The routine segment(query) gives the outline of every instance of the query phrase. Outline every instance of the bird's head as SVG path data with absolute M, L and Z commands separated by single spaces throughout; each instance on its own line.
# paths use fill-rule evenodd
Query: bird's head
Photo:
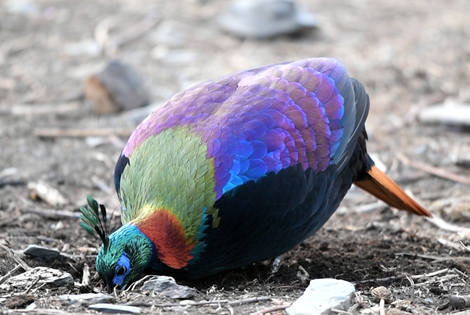
M 154 248 L 151 242 L 135 225 L 130 223 L 121 227 L 110 235 L 109 234 L 105 207 L 88 195 L 88 205 L 81 208 L 81 226 L 91 234 L 100 238 L 103 243 L 99 251 L 96 261 L 96 269 L 106 284 L 109 290 L 115 287 L 124 288 L 129 284 L 141 277 L 152 259 Z
M 108 289 L 112 289 L 113 287 L 124 288 L 128 285 L 141 277 L 151 261 L 153 253 L 153 246 L 149 239 L 133 224 L 126 224 L 109 236 L 109 240 L 107 244 L 103 244 L 100 249 L 96 261 L 96 268 L 98 272 L 107 285 Z

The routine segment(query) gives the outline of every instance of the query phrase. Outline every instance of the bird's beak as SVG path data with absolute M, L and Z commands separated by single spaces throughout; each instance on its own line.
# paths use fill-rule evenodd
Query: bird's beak
M 114 286 L 113 285 L 108 283 L 107 286 L 107 291 L 108 293 L 112 293 L 114 288 Z

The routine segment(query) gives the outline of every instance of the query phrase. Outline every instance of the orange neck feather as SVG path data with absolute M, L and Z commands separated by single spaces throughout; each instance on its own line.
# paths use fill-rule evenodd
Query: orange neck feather
M 155 211 L 149 216 L 143 220 L 137 223 L 137 225 L 141 232 L 147 236 L 156 247 L 160 261 L 172 268 L 179 269 L 185 267 L 192 258 L 191 251 L 196 244 L 196 241 L 188 240 L 185 236 L 185 232 L 179 219 L 172 213 L 168 210 L 164 209 Z

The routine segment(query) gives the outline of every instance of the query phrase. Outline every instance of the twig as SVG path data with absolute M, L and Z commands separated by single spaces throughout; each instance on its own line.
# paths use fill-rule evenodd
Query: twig
M 21 186 L 26 185 L 27 182 L 25 180 L 17 179 L 8 180 L 2 179 L 0 177 L 0 188 L 4 187 L 5 186 Z
M 161 20 L 154 17 L 148 18 L 139 23 L 136 24 L 131 28 L 124 32 L 115 36 L 115 40 L 111 39 L 110 32 L 115 26 L 121 24 L 117 17 L 108 17 L 96 25 L 94 35 L 96 42 L 100 45 L 107 55 L 113 56 L 117 51 L 120 48 L 142 37 L 159 23 Z
M 91 179 L 94 185 L 102 191 L 106 193 L 110 193 L 112 192 L 112 188 L 107 185 L 104 181 L 95 176 L 92 176 Z
M 133 130 L 129 129 L 123 128 L 118 128 L 86 129 L 71 129 L 49 128 L 39 128 L 34 130 L 34 135 L 38 137 L 49 138 L 72 137 L 77 138 L 98 136 L 129 136 Z
M 68 315 L 72 314 L 68 311 L 64 311 L 56 309 L 42 309 L 36 308 L 34 309 L 21 309 L 7 310 L 9 311 L 5 314 L 26 314 L 45 315 Z
M 446 268 L 433 272 L 424 274 L 416 275 L 412 275 L 411 278 L 414 279 L 418 279 L 431 277 L 446 273 L 450 270 L 447 268 Z
M 380 309 L 379 311 L 380 315 L 385 315 L 385 303 L 384 299 L 380 299 L 380 304 L 379 302 Z
M 270 307 L 250 314 L 253 315 L 261 315 L 268 314 L 273 312 L 280 311 L 284 310 L 290 306 L 290 304 L 285 304 L 287 305 L 282 305 Z M 349 314 L 348 312 L 347 314 Z
M 414 161 L 410 159 L 401 153 L 397 153 L 396 155 L 399 160 L 404 164 L 420 170 L 425 172 L 445 179 L 464 184 L 470 185 L 470 178 L 462 176 L 440 168 L 431 165 L 423 162 Z
M 8 256 L 14 260 L 18 264 L 26 271 L 31 269 L 31 267 L 22 259 L 12 250 L 6 246 L 0 243 L 0 248 L 1 248 L 6 251 Z
M 85 263 L 83 267 L 82 279 L 81 284 L 83 286 L 89 286 L 90 280 L 90 273 L 89 266 Z
M 11 105 L 8 109 L 0 110 L 0 115 L 1 115 L 26 116 L 56 114 L 64 114 L 77 111 L 80 109 L 80 105 L 75 102 L 71 103 L 55 104 L 51 105 L 47 104 L 48 105 L 36 104 L 32 105 L 18 104 Z
M 430 218 L 426 218 L 429 222 L 440 228 L 440 229 L 452 232 L 462 233 L 469 234 L 470 236 L 470 230 L 469 228 L 461 227 L 457 225 L 452 224 L 435 215 L 432 215 L 434 216 Z
M 268 301 L 272 299 L 271 297 L 256 297 L 254 298 L 250 298 L 232 301 L 226 300 L 225 300 L 203 301 L 185 304 L 185 306 L 200 306 L 204 305 L 221 304 L 227 304 L 231 306 L 235 306 L 240 305 L 252 303 L 266 301 Z M 164 304 L 155 304 L 152 306 L 157 307 L 175 307 L 183 305 L 179 303 L 166 303 Z
M 35 280 L 32 282 L 30 286 L 29 285 L 27 289 L 26 287 L 26 290 L 21 294 L 23 295 L 27 295 L 32 288 L 39 282 L 40 278 L 40 276 L 37 276 Z
M 452 260 L 457 261 L 470 261 L 470 257 L 460 256 L 449 256 L 445 257 L 432 255 L 419 254 L 411 253 L 398 253 L 394 255 L 400 256 L 401 255 L 403 256 L 416 257 L 433 260 L 439 262 Z
M 267 301 L 273 299 L 270 297 L 253 297 L 255 298 L 250 298 L 229 302 L 227 303 L 231 306 L 236 306 L 240 305 L 253 303 L 263 301 Z
M 359 205 L 355 207 L 350 207 L 352 208 L 354 212 L 358 212 L 359 213 L 376 211 L 380 210 L 387 207 L 387 206 L 384 202 L 380 201 L 376 201 L 376 202 Z
M 13 216 L 8 219 L 3 220 L 5 219 L 2 216 L 0 223 L 0 227 L 6 226 L 13 222 L 17 223 L 19 222 L 17 221 L 21 222 L 18 217 L 14 216 Z M 1 184 L 0 186 L 1 188 Z M 16 220 L 17 222 L 15 222 Z
M 0 285 L 6 281 L 11 275 L 20 269 L 23 268 L 21 265 L 16 265 L 15 267 L 3 276 L 0 279 Z
M 42 216 L 46 218 L 53 219 L 74 218 L 80 218 L 80 213 L 63 210 L 45 209 L 25 209 L 20 211 L 23 211 L 21 212 L 33 213 Z
M 465 245 L 461 240 L 460 243 L 460 244 L 465 250 L 470 252 L 470 248 Z
M 154 275 L 147 275 L 145 276 L 137 281 L 136 281 L 133 283 L 126 289 L 122 292 L 134 291 L 137 286 L 143 282 L 149 279 L 150 278 L 154 277 Z
M 402 279 L 405 278 L 405 275 L 399 275 L 397 276 L 393 276 L 381 278 L 368 279 L 357 281 L 356 281 L 353 283 L 359 284 L 363 283 L 376 282 L 386 282 L 394 280 Z
M 457 274 L 450 274 L 438 278 L 439 282 L 442 283 L 446 281 L 448 281 L 461 277 Z M 431 279 L 417 284 L 414 284 L 414 286 L 418 287 L 422 286 L 426 286 L 435 281 L 436 280 Z
M 400 275 L 387 277 L 383 278 L 369 279 L 358 281 L 355 282 L 357 283 L 380 282 L 385 282 L 398 279 L 409 278 L 408 280 L 410 284 L 414 284 L 413 278 L 414 279 L 418 279 L 427 277 L 431 277 L 448 272 L 450 270 L 447 268 L 433 272 L 425 274 L 414 275 L 408 276 L 410 275 L 402 274 Z M 405 253 L 401 255 L 410 255 L 412 254 L 407 254 Z M 413 256 L 418 256 L 419 258 L 418 254 Z
M 156 26 L 161 22 L 161 19 L 155 17 L 155 16 L 151 16 L 139 23 L 135 23 L 131 28 L 127 28 L 127 31 L 123 32 L 116 37 L 115 43 L 117 48 L 123 47 L 129 44 L 142 37 Z
M 442 238 L 438 238 L 437 241 L 441 244 L 448 247 L 458 251 L 461 251 L 462 249 L 462 245 L 458 243 L 453 242 Z
M 351 313 L 351 312 L 338 309 L 334 308 L 331 308 L 331 312 L 333 312 L 337 314 L 344 314 L 351 315 L 354 313 Z
M 464 278 L 467 279 L 469 278 L 469 276 L 463 272 L 456 268 L 453 268 L 452 271 L 457 273 Z

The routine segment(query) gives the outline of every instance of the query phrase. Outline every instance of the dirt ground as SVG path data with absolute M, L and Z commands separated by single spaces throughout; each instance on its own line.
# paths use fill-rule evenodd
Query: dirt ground
M 387 173 L 435 214 L 456 225 L 470 228 L 470 205 L 469 186 L 434 176 L 400 161 L 399 154 L 466 177 L 470 176 L 469 162 L 470 137 L 467 129 L 423 124 L 416 119 L 417 114 L 431 105 L 451 100 L 470 103 L 470 2 L 465 0 L 396 1 L 362 0 L 298 1 L 302 7 L 316 15 L 320 29 L 297 36 L 260 41 L 238 39 L 223 33 L 217 27 L 216 18 L 229 2 L 205 0 L 164 1 L 126 0 L 61 1 L 57 0 L 4 0 L 0 5 L 0 244 L 18 252 L 33 244 L 56 248 L 71 258 L 51 260 L 22 257 L 29 266 L 46 266 L 69 272 L 76 285 L 50 287 L 32 286 L 28 288 L 0 290 L 0 313 L 20 312 L 34 301 L 36 308 L 31 313 L 93 312 L 83 305 L 65 303 L 57 295 L 104 291 L 101 282 L 94 277 L 94 260 L 98 244 L 81 229 L 76 213 L 89 193 L 113 211 L 119 209 L 112 182 L 114 164 L 127 138 L 126 132 L 136 126 L 126 113 L 96 116 L 83 96 L 83 82 L 87 76 L 99 70 L 112 58 L 118 58 L 132 65 L 142 74 L 155 102 L 159 103 L 193 83 L 259 65 L 316 56 L 334 56 L 343 61 L 351 74 L 365 84 L 371 99 L 371 109 L 368 121 L 369 149 L 387 168 Z M 347 280 L 356 284 L 357 293 L 349 313 L 379 314 L 380 307 L 370 290 L 381 285 L 393 293 L 383 306 L 388 314 L 444 314 L 461 311 L 469 306 L 448 305 L 450 295 L 470 295 L 469 232 L 449 232 L 423 219 L 393 210 L 353 188 L 331 220 L 316 234 L 288 253 L 279 272 L 271 276 L 269 263 L 261 263 L 192 283 L 182 283 L 198 289 L 194 301 L 226 300 L 230 302 L 256 297 L 271 297 L 254 303 L 220 303 L 191 306 L 175 300 L 133 292 L 117 294 L 115 303 L 135 305 L 150 313 L 235 314 L 262 313 L 273 307 L 288 305 L 300 296 L 309 283 L 305 279 L 330 277 Z M 69 201 L 56 209 L 44 202 L 31 199 L 28 183 L 42 181 L 57 188 Z M 38 137 L 37 128 L 71 128 L 85 130 L 111 128 L 116 132 L 104 137 Z M 0 279 L 18 265 L 4 249 L 0 248 Z M 96 28 L 107 21 L 113 25 L 102 51 L 95 41 Z M 90 266 L 92 279 L 90 286 L 80 286 L 84 264 Z M 51 113 L 47 108 L 66 108 L 61 112 Z M 66 211 L 69 216 L 51 210 Z M 23 272 L 19 267 L 12 275 Z M 271 314 L 283 314 L 283 309 Z M 177 306 L 160 306 L 165 303 Z

